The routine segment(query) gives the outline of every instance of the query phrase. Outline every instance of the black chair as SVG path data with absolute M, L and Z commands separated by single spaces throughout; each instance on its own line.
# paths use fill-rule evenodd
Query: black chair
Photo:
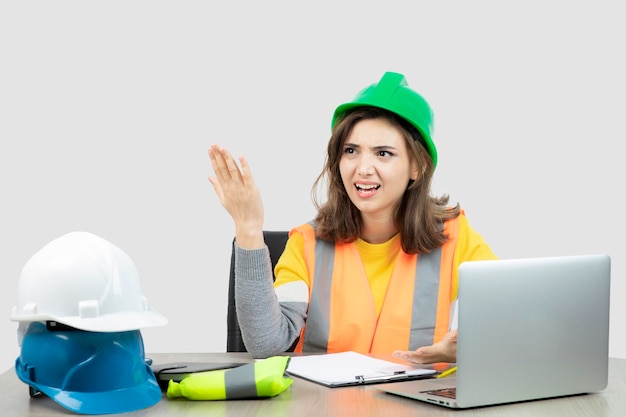
M 227 325 L 227 352 L 247 352 L 246 348 L 243 342 L 239 325 L 236 313 L 235 294 L 235 278 L 234 274 L 235 254 L 235 241 L 233 238 L 231 255 L 228 300 Z M 284 250 L 288 235 L 288 231 L 264 231 L 264 240 L 269 249 L 272 266 L 273 271 L 277 261 Z M 295 344 L 289 349 L 293 350 Z

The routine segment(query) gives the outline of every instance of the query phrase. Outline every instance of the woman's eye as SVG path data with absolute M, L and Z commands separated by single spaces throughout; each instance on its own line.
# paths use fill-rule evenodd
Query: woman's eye
M 354 148 L 347 147 L 344 149 L 344 153 L 349 154 L 353 154 L 354 152 Z
M 384 157 L 391 156 L 392 154 L 388 151 L 384 150 L 380 150 L 382 151 L 379 151 L 379 156 Z

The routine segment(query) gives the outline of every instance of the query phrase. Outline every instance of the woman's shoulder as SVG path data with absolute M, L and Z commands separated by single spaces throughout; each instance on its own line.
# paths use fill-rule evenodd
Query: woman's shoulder
M 458 217 L 458 241 L 457 246 L 458 252 L 463 253 L 468 252 L 471 259 L 493 259 L 497 258 L 489 246 L 484 239 L 481 233 L 474 229 L 470 223 L 465 213 L 460 213 Z
M 307 234 L 312 232 L 315 233 L 316 227 L 315 220 L 314 222 L 313 220 L 306 223 L 301 224 L 292 228 L 289 233 L 290 236 L 294 234 Z

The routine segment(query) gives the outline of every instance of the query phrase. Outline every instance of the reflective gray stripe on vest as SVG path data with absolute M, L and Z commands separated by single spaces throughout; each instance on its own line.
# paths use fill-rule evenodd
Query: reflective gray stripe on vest
M 432 345 L 434 340 L 434 331 L 436 323 L 438 298 L 440 279 L 440 271 L 442 252 L 441 247 L 427 254 L 419 254 L 416 268 L 412 311 L 411 330 L 409 341 L 409 350 L 414 350 L 419 347 Z
M 253 363 L 226 370 L 224 374 L 225 389 L 226 399 L 233 399 L 254 398 L 258 397 L 255 376 L 255 367 Z
M 438 248 L 432 252 L 419 255 L 414 280 L 414 286 L 413 305 L 411 315 L 411 327 L 408 350 L 414 350 L 421 346 L 432 345 L 434 338 L 434 331 L 436 323 L 442 249 Z M 316 238 L 315 257 L 315 268 L 314 279 L 304 337 L 303 352 L 327 352 L 330 321 L 330 304 L 335 251 L 333 243 Z M 398 346 L 398 350 L 406 347 Z
M 303 348 L 303 352 L 326 352 L 327 348 L 330 323 L 330 317 L 331 285 L 335 254 L 334 247 L 334 243 L 316 238 L 315 247 L 315 267 L 313 287 L 311 293 L 304 337 Z

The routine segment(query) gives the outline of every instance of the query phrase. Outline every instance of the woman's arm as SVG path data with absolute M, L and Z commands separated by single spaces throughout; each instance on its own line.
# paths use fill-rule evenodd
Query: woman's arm
M 270 257 L 267 247 L 260 249 L 248 250 L 235 246 L 235 290 L 237 314 L 245 347 L 254 358 L 263 358 L 280 354 L 288 350 L 300 333 L 306 316 L 307 302 L 278 302 L 274 288 Z

